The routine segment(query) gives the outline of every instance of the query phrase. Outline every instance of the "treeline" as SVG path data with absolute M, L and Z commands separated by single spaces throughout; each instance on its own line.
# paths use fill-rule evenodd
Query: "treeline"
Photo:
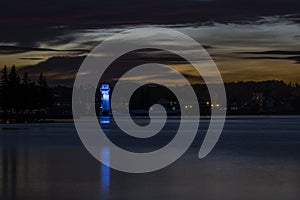
M 282 81 L 272 80 L 267 81 L 257 82 L 252 81 L 246 82 L 233 82 L 225 84 L 227 96 L 228 112 L 230 114 L 300 114 L 300 85 L 297 83 L 291 83 L 287 84 Z
M 286 84 L 285 82 L 276 80 L 268 80 L 270 81 L 253 82 L 255 81 L 239 82 L 229 82 L 225 83 L 227 105 L 221 105 L 218 101 L 217 94 L 211 94 L 216 97 L 216 102 L 211 102 L 210 95 L 206 84 L 196 84 L 192 86 L 198 98 L 198 101 L 201 114 L 206 115 L 210 114 L 211 107 L 216 107 L 219 109 L 226 109 L 227 114 L 238 115 L 249 115 L 280 114 L 300 114 L 300 85 L 296 83 L 292 83 Z M 165 108 L 171 110 L 179 110 L 179 104 L 175 96 L 162 87 L 144 86 L 139 88 L 131 98 L 130 108 L 140 110 L 145 109 L 149 109 L 150 106 L 156 103 L 163 103 Z M 179 86 L 175 88 L 184 92 L 187 88 Z M 181 107 L 186 105 L 180 105 Z
M 38 80 L 34 81 L 30 79 L 29 74 L 25 72 L 21 77 L 17 74 L 15 65 L 9 69 L 5 65 L 1 71 L 0 90 L 0 104 L 2 119 L 21 119 L 26 120 L 26 118 L 29 118 L 32 113 L 39 111 L 46 114 L 47 110 L 53 103 L 53 95 L 50 88 L 47 83 L 46 79 L 42 73 L 39 76 Z
M 186 106 L 192 111 L 195 106 L 199 106 L 201 113 L 206 115 L 210 113 L 211 107 L 215 106 L 221 109 L 226 109 L 228 114 L 244 115 L 255 114 L 300 114 L 300 84 L 287 84 L 282 81 L 270 80 L 272 81 L 252 82 L 237 82 L 225 83 L 227 99 L 227 105 L 219 105 L 219 102 L 211 102 L 209 93 L 205 84 L 192 85 L 197 96 L 199 105 L 180 105 L 175 96 L 165 88 L 162 87 L 144 86 L 138 89 L 132 96 L 129 105 L 131 110 L 148 110 L 150 106 L 156 103 L 162 104 L 166 109 L 176 113 L 181 108 L 178 106 Z M 5 65 L 1 70 L 0 77 L 0 121 L 8 119 L 13 119 L 17 121 L 31 121 L 43 119 L 53 119 L 72 118 L 72 88 L 63 86 L 49 87 L 46 80 L 42 72 L 37 80 L 31 80 L 29 74 L 25 73 L 21 75 L 17 74 L 15 65 L 8 69 Z M 95 107 L 88 108 L 92 111 L 100 107 L 100 96 L 98 87 L 95 99 Z M 88 110 L 87 105 L 78 105 L 83 109 Z M 86 89 L 82 88 L 82 94 L 89 91 Z M 185 87 L 179 87 L 178 89 L 185 91 Z M 113 91 L 113 84 L 111 84 L 111 91 Z M 83 101 L 78 100 L 79 103 Z

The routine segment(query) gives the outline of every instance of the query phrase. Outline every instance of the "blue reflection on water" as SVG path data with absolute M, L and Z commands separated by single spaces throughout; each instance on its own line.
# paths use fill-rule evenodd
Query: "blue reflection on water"
M 109 167 L 105 165 L 101 164 L 101 199 L 106 200 L 110 199 L 109 198 L 110 184 L 110 167 Z M 105 162 L 108 163 L 110 162 L 110 152 L 108 148 L 104 148 L 106 149 L 102 149 L 101 154 L 101 155 L 104 159 Z
M 109 124 L 110 122 L 110 116 L 100 116 L 100 124 Z

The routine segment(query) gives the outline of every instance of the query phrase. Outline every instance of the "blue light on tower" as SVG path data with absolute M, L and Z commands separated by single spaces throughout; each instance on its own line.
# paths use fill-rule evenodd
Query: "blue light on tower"
M 110 113 L 110 103 L 109 99 L 110 101 L 109 95 L 110 89 L 109 84 L 101 84 L 100 92 L 101 96 L 100 114 L 102 116 L 108 116 Z

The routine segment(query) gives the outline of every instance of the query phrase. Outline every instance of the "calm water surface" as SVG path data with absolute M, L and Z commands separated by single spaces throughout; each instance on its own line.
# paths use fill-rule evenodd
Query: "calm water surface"
M 122 200 L 152 200 L 213 199 L 217 200 L 222 199 L 227 200 L 243 199 L 300 200 L 300 116 L 269 116 L 261 117 L 253 116 L 251 117 L 229 117 L 219 142 L 209 156 L 200 160 L 197 156 L 208 123 L 207 119 L 200 123 L 199 133 L 190 149 L 177 161 L 171 165 L 159 171 L 143 174 L 130 174 L 117 171 L 102 165 L 89 154 L 81 143 L 73 124 L 32 124 L 25 130 L 0 130 L 0 199 L 7 200 L 13 199 L 28 200 L 78 199 L 105 200 L 111 199 Z M 148 141 L 135 140 L 131 141 L 112 124 L 103 126 L 108 136 L 112 141 L 126 149 L 139 152 L 143 152 L 163 146 L 171 139 L 178 125 L 178 120 L 173 119 L 157 137 Z M 145 119 L 137 119 L 137 123 L 144 123 Z

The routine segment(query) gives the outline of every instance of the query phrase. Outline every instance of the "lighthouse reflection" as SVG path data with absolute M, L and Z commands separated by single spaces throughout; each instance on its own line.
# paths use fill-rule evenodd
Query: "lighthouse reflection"
M 100 116 L 100 124 L 110 124 L 110 116 Z
M 103 164 L 101 164 L 100 174 L 101 176 L 101 199 L 106 200 L 110 199 L 109 198 L 110 186 L 110 167 L 107 166 Z M 108 148 L 103 148 L 101 152 L 101 155 L 106 163 L 109 163 L 110 161 L 110 152 Z

